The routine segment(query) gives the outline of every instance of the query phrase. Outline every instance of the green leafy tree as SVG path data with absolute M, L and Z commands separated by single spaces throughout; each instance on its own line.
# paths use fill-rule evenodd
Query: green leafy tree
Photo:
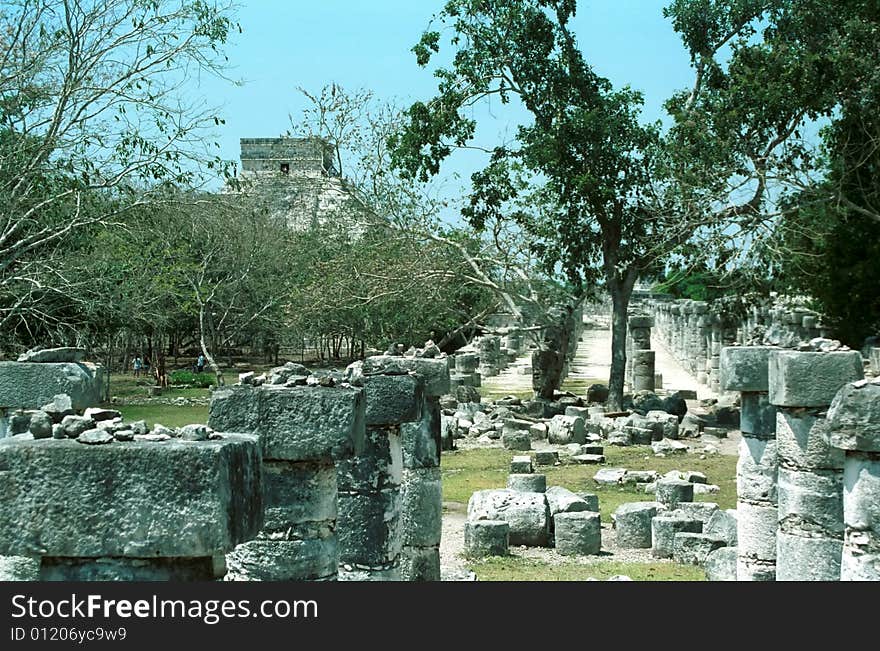
M 530 113 L 531 121 L 519 126 L 514 143 L 495 147 L 485 168 L 472 176 L 472 194 L 463 214 L 478 228 L 494 218 L 516 221 L 533 239 L 532 248 L 541 254 L 548 270 L 560 269 L 574 286 L 585 289 L 599 282 L 612 298 L 612 362 L 609 383 L 611 405 L 621 406 L 624 383 L 626 313 L 636 278 L 656 275 L 675 254 L 703 263 L 740 262 L 731 252 L 748 252 L 752 244 L 772 230 L 774 201 L 770 189 L 797 180 L 812 169 L 812 151 L 800 132 L 810 121 L 833 114 L 842 93 L 860 86 L 860 75 L 877 73 L 873 52 L 865 66 L 852 56 L 869 45 L 864 16 L 876 11 L 874 3 L 853 0 L 841 8 L 816 1 L 712 0 L 674 0 L 665 12 L 692 55 L 694 86 L 673 96 L 665 104 L 672 120 L 667 128 L 640 121 L 641 94 L 628 87 L 616 89 L 592 69 L 579 50 L 571 25 L 576 9 L 575 0 L 449 0 L 436 19 L 450 29 L 451 67 L 437 69 L 438 95 L 408 108 L 406 129 L 394 142 L 395 164 L 417 179 L 437 175 L 444 159 L 472 142 L 477 128 L 469 107 L 492 96 L 505 103 L 515 98 Z M 441 31 L 429 29 L 414 48 L 418 64 L 426 66 L 441 47 Z
M 97 224 L 115 228 L 123 211 L 149 203 L 164 186 L 198 185 L 206 168 L 222 169 L 226 164 L 217 159 L 215 143 L 205 137 L 220 121 L 215 113 L 185 99 L 181 91 L 195 71 L 221 75 L 226 62 L 220 50 L 235 27 L 229 5 L 193 0 L 8 0 L 0 13 L 0 284 L 0 326 L 7 327 L 17 318 L 21 327 L 32 328 L 44 313 L 33 297 L 45 295 L 47 276 L 39 274 L 46 259 L 75 232 Z

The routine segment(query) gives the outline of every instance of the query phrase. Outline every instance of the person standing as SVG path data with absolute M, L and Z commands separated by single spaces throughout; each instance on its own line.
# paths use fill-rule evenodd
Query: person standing
M 141 371 L 143 367 L 143 363 L 141 357 L 138 355 L 136 355 L 133 361 L 133 374 L 135 378 L 140 377 Z
M 197 359 L 196 368 L 198 373 L 203 373 L 205 366 L 205 359 L 204 354 L 200 353 Z

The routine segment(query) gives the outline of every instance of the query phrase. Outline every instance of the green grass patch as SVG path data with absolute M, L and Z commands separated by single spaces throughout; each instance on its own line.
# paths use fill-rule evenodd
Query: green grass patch
M 110 392 L 111 396 L 129 400 L 148 397 L 148 388 L 155 385 L 151 377 L 145 377 L 135 378 L 131 375 L 112 374 L 110 383 Z M 161 398 L 175 398 L 179 397 L 192 398 L 210 396 L 210 388 L 184 386 L 178 387 L 169 386 L 161 391 Z
M 561 386 L 561 390 L 568 391 L 579 396 L 585 395 L 588 387 L 594 384 L 606 384 L 607 386 L 608 379 L 592 378 L 569 378 L 564 381 Z
M 213 373 L 207 372 L 197 373 L 187 370 L 174 370 L 168 376 L 170 384 L 179 385 L 186 385 L 196 388 L 208 388 L 217 384 L 217 377 Z
M 592 492 L 598 495 L 603 522 L 610 522 L 610 516 L 622 503 L 638 501 L 653 501 L 654 496 L 636 490 L 634 485 L 618 486 L 600 486 L 591 478 L 602 467 L 622 467 L 631 470 L 655 470 L 661 474 L 673 470 L 704 472 L 710 483 L 720 486 L 720 493 L 695 496 L 696 500 L 715 502 L 723 509 L 736 507 L 736 456 L 714 455 L 702 460 L 695 454 L 657 458 L 649 446 L 631 446 L 627 447 L 605 446 L 606 465 L 602 466 L 593 465 L 565 464 L 551 467 L 543 466 L 536 467 L 536 471 L 547 475 L 547 485 L 560 485 L 577 492 Z M 443 452 L 441 466 L 444 501 L 466 504 L 472 493 L 478 490 L 505 487 L 511 459 L 516 454 L 527 454 L 496 448 L 484 448 Z
M 610 561 L 587 562 L 569 561 L 553 564 L 534 559 L 514 555 L 507 557 L 494 557 L 468 564 L 480 581 L 583 581 L 591 577 L 602 580 L 618 575 L 625 575 L 636 581 L 705 581 L 705 574 L 702 568 L 671 563 L 630 563 Z
M 492 387 L 482 386 L 478 388 L 481 398 L 494 401 L 503 398 L 514 396 L 523 400 L 530 400 L 534 398 L 534 391 L 530 390 L 509 390 L 505 391 Z
M 156 422 L 168 427 L 180 427 L 188 424 L 199 423 L 206 423 L 208 418 L 208 405 L 194 406 L 182 406 L 159 404 L 151 404 L 149 405 L 124 405 L 116 407 L 121 413 L 126 422 L 145 420 L 150 429 Z

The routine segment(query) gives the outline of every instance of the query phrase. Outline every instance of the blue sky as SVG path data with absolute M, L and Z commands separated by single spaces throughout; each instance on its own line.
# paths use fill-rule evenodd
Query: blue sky
M 304 107 L 304 99 L 296 90 L 297 85 L 315 93 L 332 81 L 348 89 L 363 88 L 373 90 L 378 98 L 399 100 L 403 104 L 430 98 L 436 87 L 430 71 L 418 67 L 410 50 L 427 26 L 433 14 L 442 8 L 443 0 L 243 0 L 237 15 L 243 31 L 226 50 L 231 64 L 230 76 L 243 82 L 241 86 L 203 77 L 191 91 L 194 96 L 203 96 L 206 106 L 218 106 L 226 122 L 218 134 L 222 158 L 239 159 L 239 137 L 277 137 L 290 126 L 289 115 L 298 115 Z M 662 117 L 662 103 L 671 93 L 693 82 L 688 55 L 661 10 L 669 0 L 580 0 L 574 29 L 580 46 L 595 69 L 618 85 L 628 84 L 645 93 L 645 118 L 652 120 Z M 505 131 L 516 114 L 492 109 L 498 119 L 481 125 L 481 134 L 488 139 Z M 463 155 L 442 170 L 467 176 L 478 162 Z

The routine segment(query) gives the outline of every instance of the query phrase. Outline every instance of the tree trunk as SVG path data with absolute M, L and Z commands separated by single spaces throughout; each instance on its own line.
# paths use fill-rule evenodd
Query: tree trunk
M 199 313 L 199 342 L 201 350 L 210 367 L 217 377 L 217 386 L 225 386 L 225 383 L 222 371 L 212 355 L 210 353 L 206 344 L 205 329 L 205 310 L 204 306 L 200 306 Z
M 611 326 L 612 324 L 611 361 L 609 384 L 609 394 L 607 406 L 612 411 L 622 411 L 625 378 L 628 308 L 632 291 L 637 275 L 636 270 L 628 270 L 622 278 L 616 277 L 608 280 L 608 287 L 611 294 L 612 304 Z
M 106 367 L 105 374 L 106 382 L 105 380 L 103 402 L 109 403 L 110 399 L 110 391 L 111 375 L 113 363 L 113 343 L 114 337 L 112 336 L 108 336 L 105 360 Z

